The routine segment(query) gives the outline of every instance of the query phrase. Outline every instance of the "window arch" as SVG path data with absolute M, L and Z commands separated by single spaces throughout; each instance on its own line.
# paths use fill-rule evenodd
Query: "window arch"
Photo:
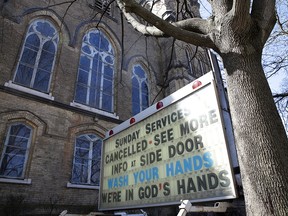
M 15 123 L 10 125 L 7 132 L 3 150 L 0 161 L 0 177 L 13 178 L 24 179 L 25 170 L 29 154 L 30 144 L 31 146 L 32 132 L 32 128 L 24 124 L 20 123 Z
M 16 70 L 14 78 L 14 83 L 46 93 L 48 92 L 50 87 L 51 77 L 54 65 L 57 47 L 59 40 L 58 32 L 52 23 L 47 20 L 42 19 L 38 19 L 31 23 L 26 34 L 25 40 L 23 45 L 22 50 Z
M 74 155 L 72 173 L 71 183 L 75 184 L 99 186 L 100 182 L 100 169 L 101 157 L 102 139 L 94 134 L 84 134 L 76 137 L 74 151 Z
M 148 83 L 146 74 L 143 68 L 140 64 L 138 64 L 133 66 L 132 81 L 132 114 L 135 115 L 140 112 L 146 109 L 149 105 L 149 98 Z
M 86 33 L 82 41 L 81 53 L 79 65 L 78 73 L 75 96 L 75 101 L 82 104 L 109 112 L 113 112 L 114 82 L 114 65 L 115 57 L 113 48 L 108 38 L 104 34 L 104 33 L 96 29 L 93 29 Z

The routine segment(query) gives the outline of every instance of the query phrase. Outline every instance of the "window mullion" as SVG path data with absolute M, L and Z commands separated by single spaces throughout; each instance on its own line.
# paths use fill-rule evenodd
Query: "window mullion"
M 35 80 L 39 64 L 40 59 L 42 52 L 44 43 L 42 38 L 38 36 L 38 34 L 36 35 L 39 37 L 40 43 L 39 50 L 38 50 L 36 58 L 35 63 L 33 70 L 33 73 L 30 84 L 30 86 L 32 89 L 35 81 Z
M 139 97 L 140 111 L 143 111 L 143 107 L 142 94 L 142 90 L 143 92 L 142 87 L 142 79 L 139 79 Z
M 92 168 L 92 162 L 93 156 L 92 158 L 93 148 L 93 141 L 90 141 L 89 157 L 88 164 L 88 184 L 91 184 L 91 180 Z
M 104 77 L 104 71 L 105 65 L 104 60 L 103 62 L 101 57 L 99 60 L 100 63 L 100 61 L 102 62 L 102 66 L 100 70 L 101 70 L 100 84 L 100 88 L 99 101 L 99 106 L 101 109 L 103 105 L 102 101 L 103 97 L 103 93 Z
M 114 77 L 114 72 L 113 70 L 112 84 L 112 96 L 111 94 L 112 100 L 112 111 L 114 111 L 114 87 L 115 89 L 114 80 L 115 82 Z M 113 60 L 114 62 L 114 57 Z
M 89 71 L 88 78 L 87 93 L 86 100 L 86 104 L 89 104 L 90 100 L 90 95 L 92 80 L 92 72 L 93 60 L 90 56 L 89 61 L 90 59 Z
M 2 166 L 2 162 L 4 158 L 8 144 L 8 141 L 10 137 L 11 125 L 8 130 L 7 135 L 5 141 L 4 147 L 2 153 L 0 163 L 0 169 Z
M 23 170 L 21 177 L 23 178 L 25 176 L 25 172 L 28 158 L 30 149 L 31 137 L 32 139 L 31 135 L 32 137 L 32 133 L 30 132 L 28 140 L 27 147 L 25 153 L 25 157 L 24 161 Z

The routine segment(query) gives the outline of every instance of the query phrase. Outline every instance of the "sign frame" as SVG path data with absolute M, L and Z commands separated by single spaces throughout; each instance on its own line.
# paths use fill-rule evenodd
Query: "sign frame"
M 137 208 L 171 205 L 179 204 L 181 199 L 177 200 L 167 200 L 167 202 L 153 202 L 151 199 L 143 197 L 143 202 L 139 202 L 136 204 L 126 204 L 129 200 L 122 205 L 119 205 L 119 198 L 115 191 L 109 192 L 113 194 L 111 199 L 114 200 L 111 204 L 103 203 L 102 197 L 104 181 L 104 172 L 105 156 L 107 158 L 104 151 L 109 144 L 109 140 L 118 136 L 122 133 L 133 128 L 141 127 L 141 124 L 158 113 L 159 114 L 163 110 L 176 105 L 182 101 L 201 93 L 206 88 L 212 88 L 216 105 L 218 118 L 219 122 L 218 129 L 221 134 L 221 142 L 224 142 L 221 147 L 226 151 L 224 157 L 226 158 L 225 167 L 228 171 L 228 173 L 222 174 L 222 179 L 225 185 L 226 174 L 229 175 L 230 188 L 231 194 L 227 195 L 212 197 L 207 197 L 195 199 L 189 199 L 192 202 L 201 202 L 231 199 L 237 198 L 237 192 L 235 186 L 235 181 L 229 153 L 229 149 L 225 133 L 223 118 L 220 105 L 219 98 L 212 72 L 209 72 L 195 81 L 185 86 L 169 96 L 160 101 L 156 104 L 151 106 L 142 112 L 134 116 L 107 132 L 102 146 L 100 186 L 98 206 L 100 210 L 113 210 Z M 157 190 L 162 187 L 164 190 L 165 185 L 160 186 L 160 183 Z M 208 168 L 209 161 L 206 157 L 206 164 Z M 214 113 L 210 116 L 213 122 Z M 139 153 L 141 149 L 140 143 L 139 145 Z M 157 178 L 150 181 L 155 180 L 158 185 Z M 120 201 L 122 197 L 120 192 Z M 128 145 L 133 143 L 128 142 Z M 115 143 L 115 146 L 120 146 Z M 126 192 L 126 199 L 127 197 L 127 190 Z M 113 173 L 113 167 L 112 169 L 112 175 Z M 158 173 L 158 167 L 157 169 L 157 175 Z M 130 188 L 134 188 L 132 185 Z M 128 160 L 128 155 L 126 159 Z M 182 199 L 187 199 L 186 197 Z

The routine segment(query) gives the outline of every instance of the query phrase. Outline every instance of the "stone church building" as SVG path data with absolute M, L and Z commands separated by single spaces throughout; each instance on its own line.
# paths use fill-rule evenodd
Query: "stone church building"
M 211 64 L 206 50 L 168 38 L 147 37 L 135 31 L 122 16 L 115 3 L 102 0 L 69 1 L 59 0 L 1 0 L 0 5 L 0 170 L 0 215 L 56 215 L 65 210 L 71 213 L 87 213 L 97 210 L 99 183 L 101 147 L 105 132 L 155 103 L 191 81 L 211 70 Z M 168 9 L 162 14 L 165 19 L 174 19 L 175 11 Z M 199 5 L 190 0 L 195 10 L 195 16 L 199 14 Z

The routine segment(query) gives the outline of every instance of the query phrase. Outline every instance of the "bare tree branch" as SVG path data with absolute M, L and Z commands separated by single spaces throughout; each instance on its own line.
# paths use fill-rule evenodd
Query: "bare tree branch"
M 262 30 L 259 34 L 261 40 L 263 45 L 264 45 L 268 38 L 274 26 L 276 21 L 275 4 L 275 0 L 254 0 L 252 6 L 252 8 L 251 15 L 253 19 Z
M 240 17 L 240 16 L 245 18 L 245 20 L 248 14 L 249 16 L 250 2 L 249 0 L 233 0 L 233 3 L 232 10 L 234 14 L 235 15 Z
M 179 21 L 172 24 L 175 25 L 177 27 L 187 30 L 195 32 L 200 34 L 207 35 L 211 32 L 210 26 L 208 23 L 209 21 L 199 18 L 189 18 L 191 19 L 187 19 Z
M 209 48 L 216 49 L 216 48 L 212 40 L 210 35 L 205 35 L 193 32 L 188 31 L 183 28 L 176 27 L 178 23 L 177 22 L 172 24 L 165 21 L 150 12 L 146 9 L 141 6 L 133 0 L 117 0 L 118 5 L 123 12 L 126 17 L 133 27 L 142 33 L 151 35 L 156 36 L 161 36 L 168 35 L 188 43 L 192 43 L 199 46 L 205 46 Z M 135 19 L 132 15 L 128 14 L 131 11 L 133 11 L 150 24 L 156 27 L 145 26 Z M 206 27 L 210 28 L 209 27 L 209 22 L 206 22 Z
M 232 0 L 228 0 L 216 1 L 210 0 L 212 1 L 209 1 L 211 5 L 212 9 L 212 13 L 213 17 L 218 18 L 218 20 L 221 19 L 231 10 L 232 6 Z M 217 23 L 217 20 L 216 21 Z
M 273 97 L 275 98 L 279 98 L 280 97 L 281 98 L 288 97 L 288 92 L 286 92 L 284 93 L 274 94 Z

